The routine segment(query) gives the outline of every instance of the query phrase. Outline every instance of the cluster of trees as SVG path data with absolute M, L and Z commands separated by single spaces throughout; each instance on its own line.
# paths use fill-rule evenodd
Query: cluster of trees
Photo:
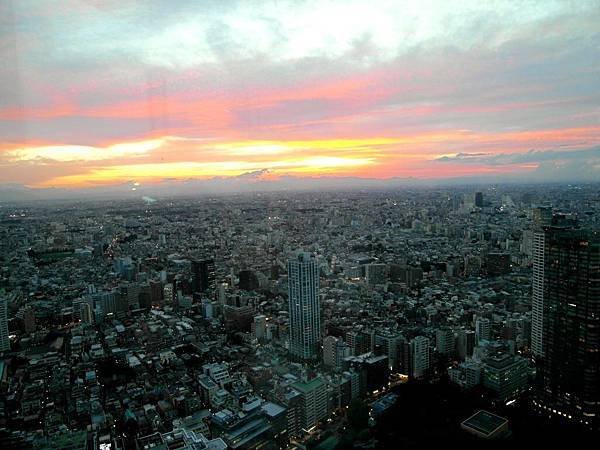
M 343 434 L 335 448 L 335 450 L 350 450 L 354 448 L 354 443 L 367 440 L 370 436 L 368 428 L 369 426 L 369 405 L 365 400 L 356 398 L 349 405 L 347 412 L 347 421 L 348 427 L 345 433 Z

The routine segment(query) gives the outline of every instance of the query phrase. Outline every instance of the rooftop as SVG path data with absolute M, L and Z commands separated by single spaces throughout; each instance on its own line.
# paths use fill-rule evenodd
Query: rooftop
M 480 410 L 464 421 L 461 424 L 464 428 L 470 431 L 474 431 L 486 437 L 491 437 L 503 427 L 508 424 L 508 420 L 504 418 L 484 410 Z
M 300 391 L 301 392 L 308 392 L 313 390 L 320 386 L 320 385 L 324 383 L 323 379 L 319 377 L 316 377 L 309 381 L 305 382 L 297 382 L 293 384 L 292 385 L 293 388 Z

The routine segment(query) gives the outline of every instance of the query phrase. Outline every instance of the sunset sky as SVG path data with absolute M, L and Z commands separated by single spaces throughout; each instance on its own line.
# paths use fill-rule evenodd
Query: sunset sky
M 600 179 L 600 1 L 373 1 L 254 1 L 3 0 L 0 7 L 0 182 L 38 187 L 79 187 L 133 182 L 147 184 L 176 179 L 231 177 L 248 174 L 267 179 L 284 176 L 393 177 L 442 178 L 508 174 L 536 175 L 540 179 Z

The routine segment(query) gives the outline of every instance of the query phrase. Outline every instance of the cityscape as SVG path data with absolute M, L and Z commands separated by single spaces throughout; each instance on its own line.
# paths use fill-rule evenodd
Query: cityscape
M 2 206 L 0 326 L 3 446 L 70 449 L 181 448 L 379 448 L 395 434 L 409 446 L 414 434 L 393 419 L 400 409 L 409 411 L 439 388 L 458 412 L 444 423 L 429 422 L 420 427 L 469 445 L 481 438 L 520 443 L 529 439 L 529 427 L 549 433 L 555 425 L 584 435 L 598 429 L 598 310 L 600 298 L 600 250 L 598 185 L 568 186 L 411 189 L 391 192 L 274 193 L 145 201 L 52 202 Z M 411 400 L 411 389 L 420 390 L 422 398 Z M 433 439 L 421 436 L 414 445 Z
M 600 438 L 600 0 L 526 0 L 2 0 L 0 8 L 0 450 L 307 450 L 587 448 Z

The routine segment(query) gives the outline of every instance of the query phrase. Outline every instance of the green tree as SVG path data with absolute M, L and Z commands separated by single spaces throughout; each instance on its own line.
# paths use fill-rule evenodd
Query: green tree
M 360 399 L 354 399 L 350 404 L 347 413 L 347 418 L 350 428 L 358 432 L 368 427 L 369 413 L 369 406 L 364 400 Z

